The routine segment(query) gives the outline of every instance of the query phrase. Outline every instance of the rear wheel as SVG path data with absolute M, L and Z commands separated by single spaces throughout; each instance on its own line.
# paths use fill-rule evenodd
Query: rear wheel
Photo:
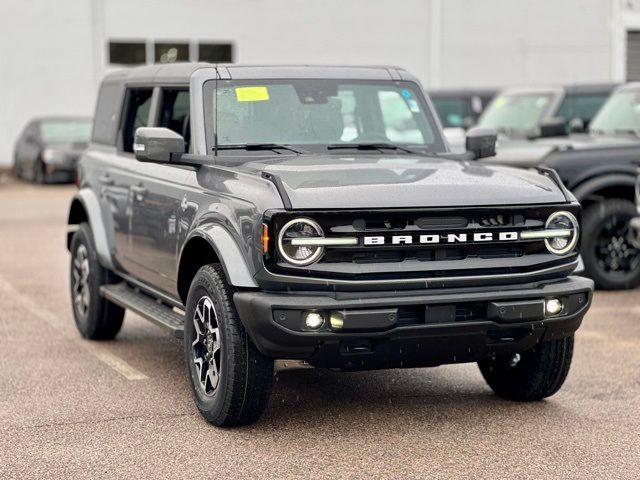
M 188 373 L 197 407 L 206 420 L 217 426 L 234 426 L 251 423 L 259 418 L 267 406 L 271 390 L 273 371 L 273 360 L 261 354 L 252 342 L 241 323 L 233 303 L 233 289 L 226 280 L 224 272 L 218 263 L 202 267 L 197 273 L 189 290 L 185 320 L 184 345 Z
M 502 356 L 489 359 L 479 362 L 480 371 L 487 383 L 497 395 L 511 400 L 522 401 L 537 401 L 555 394 L 560 389 L 568 374 L 573 354 L 574 336 L 541 343 L 529 351 L 510 356 Z
M 83 337 L 95 340 L 104 340 L 114 338 L 122 326 L 125 310 L 102 297 L 100 293 L 101 285 L 112 283 L 116 280 L 111 273 L 100 265 L 94 244 L 91 229 L 87 223 L 82 223 L 72 238 L 71 247 L 71 266 L 70 270 L 71 296 L 74 317 L 76 325 Z
M 633 288 L 640 284 L 640 249 L 637 248 L 632 230 L 630 226 L 630 220 L 637 215 L 635 206 L 632 201 L 621 199 L 609 199 L 592 205 L 585 209 L 583 216 L 583 236 L 582 253 L 586 274 L 595 281 L 596 288 L 613 290 Z

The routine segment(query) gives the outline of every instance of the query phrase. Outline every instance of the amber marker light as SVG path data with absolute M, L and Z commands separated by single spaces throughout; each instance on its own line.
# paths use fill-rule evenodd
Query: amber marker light
M 269 242 L 270 238 L 268 232 L 268 228 L 267 224 L 263 224 L 262 239 L 263 253 L 267 255 L 269 247 Z

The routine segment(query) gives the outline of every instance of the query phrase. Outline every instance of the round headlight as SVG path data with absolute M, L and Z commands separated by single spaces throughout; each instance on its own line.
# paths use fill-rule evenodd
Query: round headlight
M 283 226 L 278 235 L 278 250 L 280 254 L 287 262 L 297 266 L 304 266 L 312 264 L 320 258 L 324 251 L 324 247 L 317 245 L 294 245 L 293 239 L 309 239 L 323 237 L 324 233 L 321 227 L 315 221 L 305 218 L 299 218 L 290 221 Z
M 545 239 L 545 245 L 550 252 L 557 255 L 564 255 L 573 250 L 577 243 L 579 236 L 579 225 L 577 219 L 572 213 L 564 211 L 554 213 L 548 217 L 545 226 L 546 230 L 569 230 L 570 234 L 566 236 L 561 236 Z

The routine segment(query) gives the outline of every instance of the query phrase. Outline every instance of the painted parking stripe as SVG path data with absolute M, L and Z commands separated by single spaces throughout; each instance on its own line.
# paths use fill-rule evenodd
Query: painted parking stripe
M 65 338 L 90 353 L 102 363 L 129 380 L 144 380 L 149 378 L 146 375 L 133 367 L 121 358 L 106 350 L 104 346 L 82 340 L 76 337 L 70 337 L 63 332 L 60 327 L 64 322 L 51 311 L 43 307 L 36 301 L 20 292 L 4 278 L 0 275 L 0 298 L 10 298 L 21 308 L 27 311 L 39 320 L 44 322 L 59 333 Z

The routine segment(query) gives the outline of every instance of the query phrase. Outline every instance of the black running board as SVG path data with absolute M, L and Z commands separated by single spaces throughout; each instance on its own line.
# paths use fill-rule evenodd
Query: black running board
M 184 328 L 184 315 L 177 313 L 174 309 L 146 294 L 129 286 L 124 282 L 117 284 L 101 286 L 100 291 L 102 296 L 108 300 L 139 315 L 148 320 L 162 327 L 167 328 L 172 331 L 177 338 L 183 338 Z

